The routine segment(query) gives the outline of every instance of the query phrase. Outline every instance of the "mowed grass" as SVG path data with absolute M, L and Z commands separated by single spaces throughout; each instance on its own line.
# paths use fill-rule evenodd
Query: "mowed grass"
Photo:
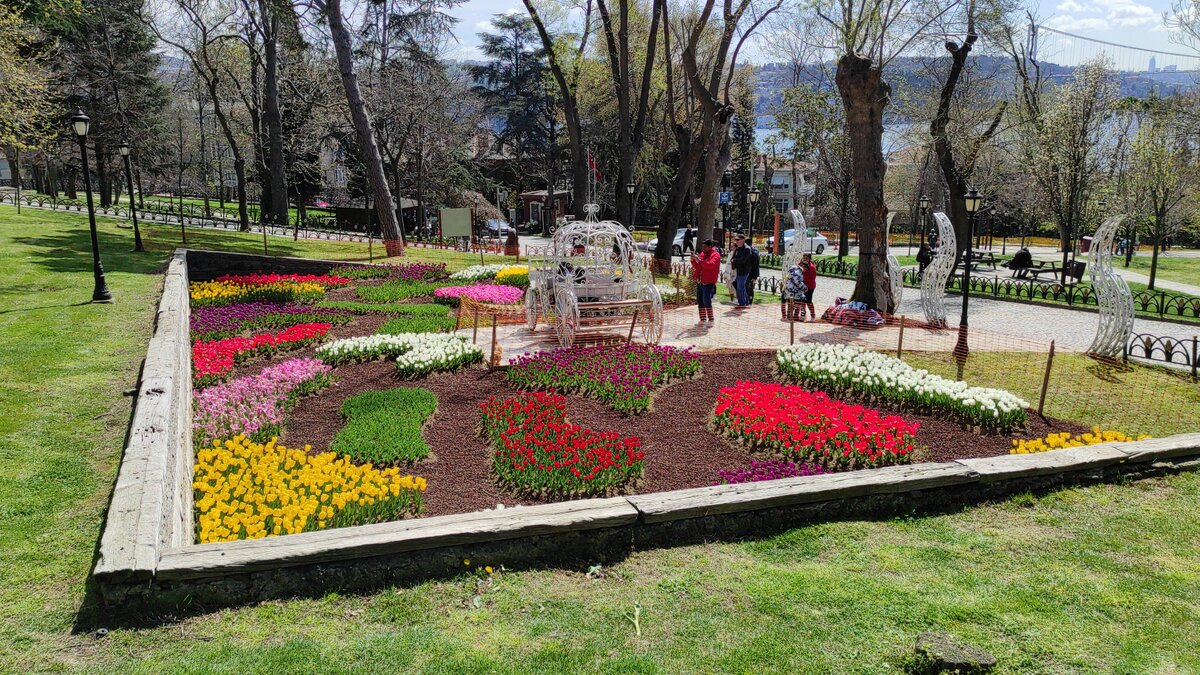
M 89 628 L 105 625 L 85 587 L 128 420 L 130 402 L 119 394 L 135 381 L 161 281 L 156 272 L 175 243 L 169 232 L 151 232 L 152 254 L 130 255 L 131 233 L 105 222 L 102 239 L 115 305 L 77 304 L 91 297 L 85 218 L 0 208 L 0 523 L 0 670 L 82 670 L 110 672 L 664 672 L 893 672 L 921 630 L 944 630 L 997 654 L 1001 672 L 1195 672 L 1200 670 L 1200 520 L 1200 475 L 1194 474 L 1021 497 L 940 516 L 823 523 L 752 542 L 711 544 L 641 552 L 588 574 L 590 560 L 568 569 L 481 572 L 488 560 L 472 559 L 459 578 L 355 596 L 332 594 L 213 612 L 138 631 L 113 627 L 106 637 L 71 630 L 78 613 Z M 362 252 L 350 245 L 300 243 L 291 254 L 354 259 Z M 238 235 L 222 235 L 208 246 L 253 251 L 258 241 Z

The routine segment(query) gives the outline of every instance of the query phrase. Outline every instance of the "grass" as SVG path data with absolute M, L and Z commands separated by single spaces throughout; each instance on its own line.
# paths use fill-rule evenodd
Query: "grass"
M 397 302 L 425 296 L 431 296 L 436 289 L 450 283 L 391 280 L 376 286 L 360 286 L 355 289 L 356 296 L 368 303 L 382 303 Z
M 119 394 L 135 383 L 161 281 L 157 272 L 177 241 L 171 229 L 147 228 L 151 253 L 131 255 L 131 232 L 102 221 L 101 242 L 115 305 L 89 305 L 90 269 L 85 217 L 0 206 L 0 579 L 0 671 L 209 672 L 365 671 L 448 672 L 891 672 L 922 630 L 945 631 L 997 654 L 1000 673 L 1125 672 L 1194 672 L 1200 670 L 1200 569 L 1200 474 L 1056 491 L 929 517 L 819 523 L 760 540 L 644 551 L 588 573 L 590 560 L 571 568 L 483 573 L 490 561 L 472 559 L 457 579 L 350 596 L 336 594 L 229 609 L 140 630 L 107 627 L 86 584 L 128 421 L 130 401 Z M 365 248 L 346 243 L 300 242 L 287 254 L 343 258 L 365 257 Z M 214 232 L 208 247 L 254 252 L 260 239 Z M 71 630 L 78 619 L 83 626 L 112 628 L 106 637 Z M 640 637 L 630 619 L 640 607 Z
M 396 462 L 410 462 L 426 458 L 430 453 L 430 448 L 423 439 L 421 433 L 424 422 L 437 409 L 437 397 L 427 389 L 403 387 L 382 391 L 371 391 L 360 393 L 345 400 L 340 411 L 348 423 L 337 433 L 330 446 L 331 451 L 348 456 L 357 461 L 378 464 L 388 464 Z
M 447 315 L 415 314 L 417 315 L 403 315 L 390 319 L 375 332 L 382 334 L 424 333 L 429 332 L 441 333 L 453 330 L 455 322 L 453 318 Z M 450 308 L 438 305 L 439 307 Z
M 1200 286 L 1200 257 L 1181 257 L 1168 251 L 1167 253 L 1160 253 L 1156 273 L 1156 279 L 1176 282 Z M 1149 277 L 1152 256 L 1149 250 L 1139 250 L 1132 259 L 1129 269 Z M 1125 269 L 1123 256 L 1113 262 L 1118 270 Z
M 376 304 L 351 301 L 331 301 L 325 300 L 316 304 L 317 307 L 343 310 L 358 314 L 370 314 L 374 313 L 440 316 L 448 315 L 450 308 L 443 305 L 427 304 Z

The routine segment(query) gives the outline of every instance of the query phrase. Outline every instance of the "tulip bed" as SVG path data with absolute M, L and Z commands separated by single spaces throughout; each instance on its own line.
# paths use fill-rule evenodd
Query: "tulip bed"
M 480 281 L 494 278 L 499 271 L 508 267 L 502 264 L 485 264 L 483 265 L 474 265 L 449 275 L 449 279 L 457 281 Z
M 720 470 L 718 475 L 722 484 L 733 484 L 763 481 L 794 477 L 820 475 L 826 472 L 818 465 L 812 465 L 804 463 L 798 465 L 790 460 L 767 459 L 765 460 L 752 460 L 750 465 L 745 468 Z
M 197 446 L 209 445 L 214 441 L 243 435 L 256 442 L 263 442 L 280 433 L 284 416 L 300 396 L 312 394 L 329 385 L 332 368 L 318 360 L 301 358 L 288 360 L 268 367 L 256 375 L 237 378 L 225 383 L 219 383 L 194 393 L 193 412 L 193 436 Z
M 208 342 L 197 340 L 192 346 L 192 359 L 194 386 L 200 388 L 220 380 L 231 371 L 236 362 L 257 354 L 270 353 L 287 349 L 295 349 L 319 341 L 332 326 L 327 323 L 312 323 L 292 326 L 278 333 L 266 333 L 247 338 L 243 337 L 227 338 Z
M 635 344 L 612 346 L 592 346 L 563 348 L 520 356 L 512 363 L 507 375 L 509 382 L 519 389 L 533 390 L 576 391 L 599 400 L 619 411 L 634 413 L 648 410 L 654 390 L 673 382 L 695 376 L 700 370 L 700 357 L 691 349 Z
M 281 304 L 266 302 L 253 302 L 229 305 L 198 307 L 190 314 L 191 339 L 208 341 L 231 337 L 248 330 L 275 329 L 306 323 L 325 323 L 336 325 L 348 323 L 351 319 L 351 313 L 343 310 L 291 303 Z
M 428 281 L 390 280 L 379 285 L 373 286 L 360 286 L 355 289 L 355 293 L 360 299 L 369 303 L 392 303 L 430 295 L 442 285 L 438 282 Z
M 712 423 L 717 432 L 748 447 L 750 451 L 778 454 L 789 460 L 808 462 L 832 471 L 848 470 L 908 463 L 914 448 L 913 442 L 918 426 L 893 415 L 885 415 L 875 410 L 833 399 L 821 392 L 811 392 L 796 386 L 757 382 L 739 382 L 734 386 L 720 389 Z
M 493 443 L 493 470 L 500 481 L 523 494 L 538 498 L 568 498 L 612 494 L 628 487 L 644 474 L 644 458 L 640 438 L 623 436 L 616 432 L 596 432 L 567 421 L 564 397 L 555 393 L 531 392 L 514 397 L 490 399 L 481 405 L 483 434 Z
M 803 344 L 782 348 L 777 352 L 776 365 L 782 376 L 798 383 L 839 394 L 849 394 L 865 398 L 874 403 L 897 406 L 911 411 L 949 413 L 960 421 L 991 431 L 1008 431 L 1025 425 L 1028 403 L 1015 395 L 1004 390 L 970 386 L 963 382 L 946 379 L 909 365 L 900 360 L 884 354 L 846 345 Z
M 332 365 L 370 361 L 383 358 L 394 358 L 397 372 L 403 377 L 418 377 L 434 372 L 453 370 L 483 360 L 483 350 L 460 335 L 422 333 L 392 335 L 384 334 L 349 338 L 319 346 L 316 351 L 318 358 Z
M 397 265 L 357 266 L 349 265 L 334 267 L 329 274 L 354 280 L 377 279 L 396 279 L 408 281 L 436 281 L 447 277 L 445 263 L 417 262 Z
M 310 448 L 292 449 L 271 441 L 263 444 L 239 435 L 224 441 L 218 441 L 198 452 L 193 480 L 198 542 L 203 543 L 230 541 L 387 521 L 420 513 L 426 483 L 423 478 L 402 474 L 399 468 L 377 469 L 369 464 L 355 465 L 346 457 L 339 457 L 331 452 L 310 454 Z
M 468 286 L 450 286 L 438 288 L 433 292 L 435 301 L 455 306 L 459 304 L 461 297 L 467 297 L 476 302 L 495 304 L 516 304 L 522 302 L 524 297 L 524 290 L 515 286 L 479 283 Z
M 397 388 L 384 391 L 369 391 L 348 398 L 342 405 L 341 413 L 349 421 L 337 434 L 329 448 L 333 452 L 360 461 L 378 463 L 409 462 L 425 458 L 431 451 L 421 434 L 423 423 L 437 408 L 437 397 L 432 393 L 422 388 Z
M 241 303 L 260 301 L 275 303 L 302 302 L 313 302 L 324 298 L 326 287 L 318 283 L 285 281 L 257 284 L 241 284 L 228 281 L 211 281 L 207 282 L 194 282 L 189 285 L 189 292 L 192 307 L 218 306 Z
M 1128 442 L 1150 438 L 1147 434 L 1133 437 L 1116 430 L 1103 430 L 1095 426 L 1091 432 L 1075 435 L 1068 432 L 1052 433 L 1043 438 L 1031 439 L 1013 439 L 1010 454 L 1026 454 L 1044 452 L 1053 450 L 1115 442 Z
M 529 287 L 529 272 L 527 267 L 521 266 L 509 266 L 501 269 L 496 273 L 494 279 L 497 284 L 513 286 L 524 289 Z

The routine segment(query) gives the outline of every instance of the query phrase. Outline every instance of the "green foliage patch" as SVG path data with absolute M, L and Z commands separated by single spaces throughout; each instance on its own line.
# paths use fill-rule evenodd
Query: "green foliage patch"
M 333 452 L 346 455 L 357 461 L 379 464 L 414 461 L 428 457 L 430 450 L 421 435 L 423 423 L 437 409 L 437 396 L 423 388 L 402 387 L 383 391 L 369 391 L 350 397 L 343 403 L 341 411 L 348 421 L 335 437 L 330 447 Z

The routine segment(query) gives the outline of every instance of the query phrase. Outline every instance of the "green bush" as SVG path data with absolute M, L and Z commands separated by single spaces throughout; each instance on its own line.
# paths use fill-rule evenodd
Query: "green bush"
M 348 456 L 356 461 L 380 464 L 415 461 L 427 457 L 430 451 L 421 434 L 424 422 L 437 408 L 437 398 L 432 392 L 421 388 L 397 388 L 389 390 L 365 392 L 348 398 L 343 404 L 341 411 L 348 422 L 336 435 L 330 447 L 331 451 Z
M 450 332 L 454 327 L 454 320 L 448 314 L 439 316 L 435 315 L 419 314 L 417 315 L 403 315 L 390 319 L 377 330 L 377 334 L 429 333 L 439 333 Z
M 356 288 L 356 295 L 362 300 L 373 303 L 397 302 L 413 298 L 432 295 L 435 289 L 443 285 L 438 283 L 403 281 L 389 281 L 377 286 L 363 286 Z

